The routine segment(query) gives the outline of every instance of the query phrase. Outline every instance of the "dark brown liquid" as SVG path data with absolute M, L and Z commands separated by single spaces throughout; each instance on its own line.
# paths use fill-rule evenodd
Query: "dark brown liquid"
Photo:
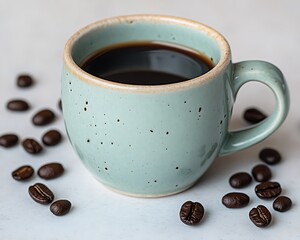
M 103 49 L 87 58 L 81 66 L 82 69 L 91 74 L 98 77 L 115 82 L 128 84 L 141 85 L 158 85 L 175 83 L 185 81 L 200 76 L 204 74 L 213 68 L 213 63 L 205 56 L 197 52 L 184 48 L 157 43 L 145 42 L 141 43 L 136 43 L 117 45 L 109 48 Z

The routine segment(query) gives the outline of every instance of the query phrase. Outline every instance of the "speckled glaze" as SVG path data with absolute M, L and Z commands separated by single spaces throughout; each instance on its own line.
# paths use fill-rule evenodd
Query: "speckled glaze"
M 130 195 L 145 197 L 159 197 L 181 192 L 194 184 L 207 169 L 215 158 L 243 149 L 263 140 L 279 127 L 287 115 L 289 104 L 289 94 L 282 73 L 272 64 L 260 61 L 249 61 L 232 64 L 229 45 L 222 35 L 207 26 L 189 20 L 172 17 L 152 15 L 138 15 L 113 18 L 97 22 L 82 29 L 72 36 L 66 45 L 64 55 L 64 66 L 62 76 L 62 104 L 66 128 L 71 144 L 88 170 L 103 184 L 116 191 Z M 180 45 L 203 53 L 210 57 L 216 65 L 211 71 L 197 78 L 174 84 L 150 86 L 129 85 L 111 82 L 93 76 L 83 71 L 78 66 L 85 58 L 96 50 L 110 45 L 130 41 L 156 41 Z M 228 126 L 234 101 L 239 88 L 250 79 L 264 83 L 272 89 L 277 101 L 276 109 L 268 119 L 248 129 L 235 132 L 228 132 Z

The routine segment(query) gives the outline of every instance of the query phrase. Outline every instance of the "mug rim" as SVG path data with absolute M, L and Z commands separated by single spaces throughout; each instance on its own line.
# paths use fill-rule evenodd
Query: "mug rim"
M 117 90 L 133 92 L 148 93 L 169 92 L 199 86 L 213 79 L 226 69 L 231 59 L 231 51 L 228 43 L 224 36 L 214 29 L 204 24 L 192 20 L 178 17 L 162 15 L 144 14 L 138 15 L 130 15 L 114 17 L 109 18 L 97 21 L 82 28 L 73 34 L 66 43 L 63 56 L 64 64 L 68 71 L 82 81 L 92 85 L 113 90 Z M 187 80 L 175 83 L 159 85 L 140 85 L 120 83 L 107 80 L 90 74 L 78 66 L 73 59 L 72 54 L 72 49 L 74 45 L 81 37 L 98 28 L 106 27 L 117 24 L 127 22 L 131 23 L 136 21 L 161 22 L 171 23 L 195 29 L 204 32 L 215 40 L 221 52 L 221 56 L 219 61 L 211 70 L 204 74 L 194 78 Z

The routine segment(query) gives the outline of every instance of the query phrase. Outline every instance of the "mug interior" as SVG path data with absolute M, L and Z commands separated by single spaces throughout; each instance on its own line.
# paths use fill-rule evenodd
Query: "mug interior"
M 129 16 L 112 18 L 100 21 L 87 26 L 76 33 L 68 42 L 65 49 L 65 59 L 66 65 L 74 65 L 67 67 L 80 72 L 86 74 L 80 67 L 85 60 L 99 50 L 115 45 L 133 42 L 156 42 L 178 46 L 192 50 L 206 56 L 213 62 L 214 68 L 207 73 L 198 77 L 200 79 L 207 78 L 212 78 L 221 71 L 230 60 L 230 49 L 228 44 L 224 37 L 216 31 L 202 24 L 192 21 L 180 18 L 152 15 L 138 15 L 134 16 Z M 104 80 L 93 76 L 89 76 L 97 80 Z

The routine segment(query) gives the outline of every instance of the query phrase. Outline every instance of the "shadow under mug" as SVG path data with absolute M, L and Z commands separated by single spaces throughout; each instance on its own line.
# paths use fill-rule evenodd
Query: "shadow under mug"
M 289 96 L 287 86 L 280 70 L 270 63 L 262 61 L 246 61 L 233 64 L 229 45 L 223 36 L 208 26 L 189 20 L 173 17 L 154 15 L 135 15 L 112 18 L 96 22 L 80 30 L 71 37 L 65 46 L 62 79 L 62 105 L 65 124 L 69 139 L 73 147 L 86 167 L 101 183 L 114 190 L 128 195 L 144 197 L 156 197 L 165 196 L 181 192 L 190 187 L 197 181 L 217 157 L 230 154 L 251 146 L 265 139 L 279 127 L 286 117 L 289 107 Z M 214 61 L 215 67 L 205 74 L 193 79 L 171 84 L 146 86 L 118 83 L 96 77 L 82 70 L 79 65 L 85 58 L 100 49 L 116 44 L 140 41 L 150 41 L 168 43 L 189 48 L 204 54 Z M 258 81 L 268 86 L 273 91 L 276 101 L 276 107 L 272 115 L 262 122 L 245 129 L 232 132 L 228 131 L 228 126 L 231 116 L 233 104 L 240 87 L 250 81 Z

